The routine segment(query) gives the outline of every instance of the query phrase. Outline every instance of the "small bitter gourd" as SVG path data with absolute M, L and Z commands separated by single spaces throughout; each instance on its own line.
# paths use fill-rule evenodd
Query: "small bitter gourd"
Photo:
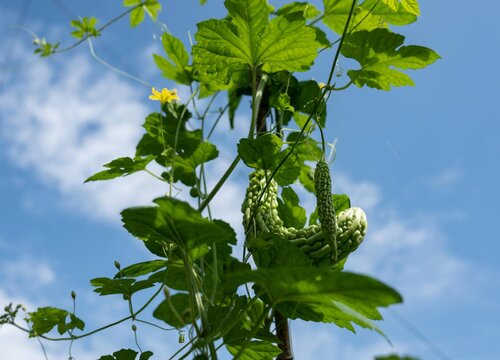
M 333 255 L 333 250 L 330 244 L 331 238 L 326 238 L 321 224 L 313 224 L 307 227 L 300 229 L 285 226 L 278 213 L 278 185 L 275 180 L 270 180 L 267 190 L 263 193 L 271 172 L 263 170 L 257 170 L 250 174 L 245 199 L 242 205 L 243 219 L 243 224 L 248 238 L 256 237 L 264 233 L 271 233 L 281 236 L 297 246 L 311 259 L 313 264 L 317 266 L 332 266 L 345 258 L 358 247 L 363 240 L 367 229 L 367 220 L 364 211 L 357 207 L 352 207 L 336 214 L 336 224 L 335 243 L 337 250 L 337 256 Z
M 337 245 L 336 240 L 337 228 L 335 212 L 332 196 L 331 185 L 331 178 L 329 168 L 327 163 L 322 160 L 317 163 L 314 174 L 314 182 L 317 199 L 317 211 L 323 234 L 330 246 L 333 261 L 335 262 L 337 258 Z

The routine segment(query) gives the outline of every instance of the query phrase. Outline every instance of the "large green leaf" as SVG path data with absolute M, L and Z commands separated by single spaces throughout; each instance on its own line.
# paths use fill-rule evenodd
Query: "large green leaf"
M 281 353 L 281 350 L 275 345 L 265 341 L 251 341 L 247 343 L 242 341 L 240 345 L 226 345 L 227 350 L 233 355 L 236 355 L 240 350 L 243 346 L 245 349 L 241 354 L 239 358 L 243 360 L 272 360 Z
M 305 71 L 309 69 L 317 55 L 317 50 L 320 45 L 316 40 L 316 30 L 306 26 L 305 20 L 301 13 L 296 12 L 284 15 L 272 19 L 264 32 L 260 41 L 257 55 L 252 66 L 263 64 L 263 71 L 276 72 L 281 70 L 294 71 Z
M 152 315 L 156 318 L 163 321 L 172 326 L 177 328 L 181 328 L 188 324 L 192 323 L 194 320 L 194 315 L 191 310 L 190 303 L 190 299 L 188 294 L 182 293 L 178 293 L 172 296 L 170 296 L 161 302 L 154 311 Z
M 439 55 L 429 48 L 418 46 L 401 46 L 405 40 L 404 36 L 389 31 L 385 29 L 377 29 L 370 31 L 358 31 L 346 37 L 342 50 L 342 54 L 347 57 L 357 60 L 361 65 L 361 69 L 357 70 L 349 70 L 348 75 L 354 83 L 359 87 L 366 85 L 370 87 L 385 90 L 390 90 L 391 86 L 397 86 L 414 85 L 412 79 L 406 74 L 396 69 L 418 69 L 423 68 L 439 59 Z
M 401 302 L 402 298 L 396 291 L 379 281 L 367 276 L 345 272 L 338 272 L 303 266 L 287 266 L 282 268 L 265 269 L 261 268 L 252 272 L 242 272 L 229 275 L 227 281 L 239 283 L 253 282 L 266 293 L 269 302 L 280 309 L 283 314 L 290 318 L 300 318 L 307 321 L 333 322 L 354 332 L 352 323 L 381 332 L 370 320 L 378 320 L 382 318 L 377 308 Z
M 417 18 L 415 14 L 409 11 L 401 4 L 393 6 L 384 1 L 376 0 L 365 0 L 362 4 L 356 5 L 350 25 L 349 29 L 352 31 L 365 30 L 372 30 L 378 28 L 386 28 L 389 24 L 398 26 L 405 25 L 415 22 Z M 331 29 L 337 33 L 342 34 L 351 8 L 352 0 L 324 0 L 325 14 L 322 21 Z
M 266 0 L 227 0 L 225 4 L 229 15 L 228 19 L 219 20 L 211 19 L 198 24 L 198 30 L 195 36 L 197 43 L 192 49 L 194 70 L 202 80 L 222 84 L 228 84 L 234 72 L 251 70 L 261 66 L 264 71 L 273 72 L 281 70 L 298 71 L 303 71 L 308 69 L 316 57 L 319 44 L 316 40 L 316 30 L 306 26 L 304 17 L 298 12 L 284 14 L 276 17 L 269 22 L 269 9 Z
M 165 197 L 154 200 L 157 206 L 153 207 L 137 207 L 126 209 L 122 212 L 122 220 L 125 228 L 134 236 L 144 241 L 156 243 L 162 246 L 175 245 L 192 256 L 196 254 L 195 250 L 201 246 L 218 242 L 234 244 L 236 241 L 234 232 L 230 226 L 219 220 L 215 221 L 211 221 L 202 217 L 200 213 L 192 208 L 188 203 L 169 197 Z

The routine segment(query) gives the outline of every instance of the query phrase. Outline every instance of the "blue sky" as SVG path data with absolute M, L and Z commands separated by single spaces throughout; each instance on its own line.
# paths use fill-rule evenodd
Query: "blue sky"
M 349 193 L 354 204 L 365 208 L 371 225 L 365 243 L 348 261 L 349 270 L 372 274 L 401 290 L 406 303 L 384 313 L 387 320 L 379 324 L 393 342 L 393 349 L 377 334 L 360 329 L 357 336 L 328 325 L 293 323 L 296 359 L 368 360 L 377 354 L 396 352 L 417 355 L 423 360 L 445 359 L 400 322 L 403 317 L 452 360 L 500 360 L 500 279 L 498 221 L 500 133 L 498 110 L 500 75 L 497 18 L 500 5 L 492 1 L 481 2 L 481 9 L 444 1 L 421 3 L 422 15 L 418 22 L 401 30 L 410 44 L 425 45 L 437 51 L 443 58 L 429 68 L 411 74 L 418 86 L 385 92 L 353 88 L 335 95 L 330 104 L 327 131 L 329 140 L 337 139 L 337 158 L 332 167 L 336 191 Z M 0 1 L 0 169 L 0 304 L 22 302 L 31 308 L 49 305 L 70 308 L 70 290 L 78 292 L 78 309 L 90 329 L 127 313 L 118 299 L 98 298 L 87 282 L 93 277 L 114 275 L 113 260 L 126 264 L 149 259 L 149 254 L 120 227 L 119 212 L 127 206 L 146 204 L 165 190 L 151 178 L 140 174 L 112 182 L 83 184 L 83 180 L 113 158 L 132 155 L 144 116 L 156 108 L 147 98 L 151 89 L 110 71 L 91 57 L 85 44 L 72 51 L 39 61 L 32 53 L 30 35 L 7 26 L 20 23 L 50 40 L 71 44 L 69 21 L 80 16 L 96 15 L 101 24 L 123 11 L 121 2 L 50 0 L 22 1 Z M 130 73 L 158 87 L 173 87 L 172 83 L 161 78 L 152 61 L 151 52 L 160 53 L 161 27 L 147 20 L 138 29 L 130 30 L 126 19 L 110 27 L 94 44 L 98 55 L 117 68 Z M 211 0 L 202 8 L 195 0 L 166 1 L 159 20 L 187 44 L 199 21 L 210 16 L 223 17 L 222 2 Z M 74 355 L 79 359 L 92 359 L 125 346 L 134 347 L 130 324 L 74 345 Z M 9 327 L 0 328 L 0 349 L 5 359 L 44 359 L 39 344 Z M 215 200 L 214 211 L 241 231 L 239 205 L 232 210 L 227 207 L 243 197 L 246 170 L 242 166 Z M 177 333 L 158 333 L 140 325 L 138 335 L 143 348 L 165 355 L 177 348 Z M 216 136 L 222 143 L 220 161 L 210 165 L 214 174 L 223 171 L 234 155 L 235 144 L 247 129 L 229 132 L 223 127 Z M 311 72 L 313 77 L 324 82 L 332 54 L 324 52 Z M 50 359 L 67 358 L 67 344 L 46 344 Z M 244 124 L 248 114 L 241 114 L 236 123 Z M 350 64 L 342 58 L 339 64 L 347 70 Z M 313 200 L 309 196 L 305 203 L 310 207 Z

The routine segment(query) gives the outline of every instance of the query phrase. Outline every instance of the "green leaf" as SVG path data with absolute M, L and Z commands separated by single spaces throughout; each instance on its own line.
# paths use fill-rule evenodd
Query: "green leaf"
M 313 19 L 321 14 L 321 11 L 316 8 L 313 4 L 306 2 L 292 2 L 294 3 L 286 4 L 276 11 L 276 15 L 282 15 L 291 13 L 296 12 L 301 12 L 304 17 L 307 20 Z
M 108 355 L 102 356 L 97 360 L 136 360 L 138 353 L 137 351 L 130 349 L 121 349 L 113 353 L 113 355 Z M 146 352 L 141 354 L 140 358 L 139 360 L 147 359 L 154 354 L 149 351 Z M 143 354 L 146 354 L 146 357 L 143 357 Z
M 166 264 L 165 260 L 150 260 L 152 261 L 140 262 L 123 268 L 115 275 L 115 279 L 119 278 L 128 277 L 137 277 L 152 273 L 162 269 L 166 268 Z
M 295 110 L 311 115 L 319 122 L 320 126 L 324 127 L 326 119 L 326 104 L 321 90 L 317 82 L 312 80 L 298 82 L 297 87 L 293 87 L 290 89 L 291 95 L 291 104 Z M 311 126 L 315 121 L 310 121 Z
M 239 359 L 244 360 L 271 360 L 281 353 L 281 350 L 275 345 L 265 341 L 251 341 L 247 343 L 242 341 L 240 345 L 226 345 L 227 350 L 233 355 L 236 355 L 240 350 L 243 346 L 245 348 Z
M 195 37 L 198 43 L 192 48 L 194 69 L 201 78 L 215 84 L 228 84 L 233 73 L 237 71 L 248 71 L 262 65 L 263 71 L 274 72 L 281 70 L 298 71 L 308 70 L 317 54 L 319 43 L 315 41 L 316 35 L 315 30 L 306 26 L 304 17 L 299 13 L 286 14 L 278 16 L 268 22 L 269 14 L 269 9 L 265 0 L 227 0 L 225 4 L 231 19 L 217 20 L 213 19 L 199 23 Z
M 145 11 L 143 7 L 141 6 L 140 6 L 131 11 L 130 16 L 130 27 L 132 27 L 132 28 L 137 26 L 143 22 L 145 17 Z
M 376 355 L 375 360 L 419 360 L 418 358 L 407 356 L 400 356 L 396 354 L 391 354 L 389 355 L 381 356 L 377 356 Z
M 393 33 L 385 29 L 377 29 L 370 31 L 358 31 L 346 37 L 342 50 L 342 54 L 347 57 L 357 60 L 361 65 L 361 69 L 357 70 L 349 70 L 348 75 L 354 83 L 359 87 L 366 85 L 370 87 L 385 90 L 390 90 L 391 86 L 415 85 L 410 77 L 404 73 L 395 69 L 418 69 L 423 68 L 439 59 L 439 55 L 432 50 L 421 46 L 401 46 L 404 41 L 404 36 Z
M 338 213 L 347 209 L 351 207 L 350 198 L 345 194 L 334 194 L 332 195 L 333 199 L 333 205 L 336 212 Z
M 123 6 L 128 7 L 134 6 L 139 4 L 143 1 L 141 0 L 124 0 L 123 2 Z
M 154 156 L 149 156 L 145 158 L 137 157 L 133 159 L 126 157 L 119 158 L 112 161 L 104 165 L 103 166 L 109 169 L 97 173 L 91 176 L 85 180 L 85 182 L 105 180 L 113 179 L 118 177 L 125 176 L 132 174 L 136 172 L 144 170 L 149 163 L 154 159 Z
M 283 142 L 274 134 L 266 134 L 255 139 L 250 139 L 242 138 L 238 144 L 238 152 L 247 166 L 258 169 L 262 169 L 274 171 L 277 167 L 281 160 L 285 157 L 289 150 L 280 151 Z M 275 180 L 282 186 L 290 185 L 296 180 L 300 173 L 300 166 L 297 162 L 296 157 L 292 155 L 288 158 L 278 170 L 275 176 Z
M 169 288 L 182 291 L 189 291 L 189 285 L 187 280 L 187 276 L 184 264 L 182 260 L 174 259 L 176 260 L 169 259 L 165 278 L 164 282 Z
M 420 15 L 420 10 L 419 5 L 417 0 L 401 0 L 401 5 L 409 12 L 418 16 Z
M 397 10 L 399 2 L 399 0 L 382 0 L 383 2 L 393 10 Z
M 34 46 L 35 44 L 36 48 L 34 51 L 35 54 L 40 54 L 41 57 L 46 57 L 51 55 L 54 54 L 59 46 L 59 43 L 54 43 L 54 44 L 47 42 L 45 38 L 36 38 L 32 41 Z
M 154 60 L 159 69 L 162 71 L 162 75 L 167 78 L 175 81 L 181 84 L 189 85 L 192 80 L 191 70 L 188 67 L 189 56 L 182 42 L 174 36 L 168 33 L 164 33 L 162 36 L 162 42 L 164 50 L 167 56 L 167 59 L 159 55 L 153 53 Z
M 72 313 L 62 309 L 51 307 L 41 307 L 34 312 L 30 312 L 27 320 L 31 325 L 32 333 L 28 336 L 32 337 L 42 335 L 47 333 L 57 326 L 57 332 L 61 335 L 70 330 L 78 329 L 83 330 L 85 325 L 83 321 Z M 69 316 L 69 322 L 65 321 Z
M 157 20 L 158 13 L 161 11 L 162 7 L 158 0 L 147 0 L 143 5 L 139 6 L 143 1 L 141 0 L 124 0 L 122 5 L 128 7 L 137 6 L 130 12 L 130 26 L 134 27 L 138 25 L 143 22 L 146 12 L 150 16 L 153 21 Z
M 162 10 L 161 2 L 160 4 L 158 0 L 147 0 L 145 5 L 144 6 L 145 10 L 153 21 L 157 20 L 158 13 Z
M 276 72 L 281 70 L 294 71 L 305 71 L 309 69 L 317 55 L 317 49 L 321 46 L 316 40 L 316 31 L 306 25 L 304 17 L 299 13 L 293 13 L 280 16 L 272 19 L 263 34 L 259 46 L 259 52 L 254 66 L 263 62 L 263 71 Z
M 289 266 L 291 267 L 298 266 L 311 266 L 311 261 L 303 251 L 299 247 L 284 239 L 276 235 L 270 234 L 266 234 L 261 237 L 250 240 L 247 245 L 251 252 L 255 262 L 259 268 L 277 268 Z
M 288 266 L 279 268 L 267 269 L 262 268 L 251 272 L 245 271 L 233 274 L 226 279 L 229 283 L 240 283 L 253 282 L 265 291 L 270 303 L 277 307 L 286 316 L 292 319 L 300 318 L 307 321 L 333 322 L 339 326 L 354 331 L 352 323 L 381 332 L 370 320 L 378 320 L 382 318 L 377 308 L 401 302 L 402 298 L 396 291 L 379 281 L 370 277 L 353 273 L 332 271 L 315 267 L 297 266 Z
M 413 13 L 408 11 L 400 4 L 396 7 L 391 3 L 390 5 L 383 1 L 377 0 L 366 0 L 361 4 L 356 6 L 350 25 L 350 30 L 371 30 L 382 27 L 386 28 L 389 24 L 399 26 L 406 25 L 415 22 L 417 18 Z M 324 0 L 325 13 L 322 21 L 331 29 L 337 33 L 342 34 L 348 17 L 352 2 L 351 0 Z
M 179 293 L 168 297 L 160 303 L 153 313 L 154 317 L 176 328 L 181 328 L 194 322 L 194 315 L 191 311 L 189 295 L 184 293 Z
M 145 351 L 140 354 L 139 360 L 147 360 L 149 359 L 154 355 L 153 352 L 149 351 Z
M 203 163 L 207 162 L 216 158 L 219 154 L 217 149 L 214 145 L 207 141 L 204 141 L 197 146 L 195 151 L 186 158 L 178 157 L 175 159 L 174 170 L 174 181 L 181 180 L 185 185 L 192 186 L 196 185 L 196 168 Z
M 218 242 L 236 244 L 235 234 L 229 225 L 221 221 L 211 221 L 202 217 L 200 213 L 192 208 L 188 203 L 172 198 L 165 197 L 154 200 L 156 207 L 137 207 L 126 209 L 122 212 L 122 220 L 126 229 L 134 236 L 144 241 L 156 243 L 161 246 L 168 246 L 174 244 L 182 250 L 189 252 L 192 257 L 195 253 L 190 253 L 197 250 L 196 248 Z
M 297 229 L 303 228 L 307 220 L 306 215 L 306 210 L 299 205 L 299 198 L 292 188 L 288 187 L 282 188 L 282 193 L 281 195 L 282 199 L 278 199 L 278 213 L 280 217 L 284 222 L 284 226 L 289 227 L 293 227 Z
M 265 134 L 267 135 L 260 136 L 255 139 L 250 139 L 242 138 L 238 144 L 238 152 L 247 166 L 258 169 L 273 170 L 273 168 L 276 163 L 275 157 L 281 152 L 282 142 L 275 134 Z
M 79 20 L 72 20 L 69 24 L 77 29 L 71 33 L 75 38 L 80 39 L 84 38 L 86 36 L 91 37 L 95 37 L 100 35 L 100 33 L 95 27 L 97 23 L 97 19 L 94 17 L 85 17 Z
M 155 282 L 152 280 L 144 280 L 138 281 L 134 279 L 128 278 L 111 279 L 104 277 L 96 278 L 90 280 L 91 285 L 95 287 L 94 292 L 95 292 L 102 296 L 119 294 L 123 295 L 124 299 L 131 299 L 132 295 L 137 292 L 154 286 Z

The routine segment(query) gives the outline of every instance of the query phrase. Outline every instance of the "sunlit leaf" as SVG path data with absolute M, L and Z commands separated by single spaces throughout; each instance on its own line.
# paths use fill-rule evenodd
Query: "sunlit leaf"
M 349 70 L 348 75 L 354 83 L 359 87 L 366 85 L 370 87 L 385 90 L 390 90 L 391 86 L 396 86 L 415 85 L 410 77 L 397 69 L 418 69 L 423 68 L 439 59 L 439 55 L 429 48 L 411 45 L 409 46 L 402 46 L 405 38 L 401 35 L 393 33 L 385 29 L 377 29 L 370 31 L 358 31 L 346 37 L 342 50 L 342 54 L 347 57 L 357 60 L 361 65 L 361 69 L 357 70 Z

